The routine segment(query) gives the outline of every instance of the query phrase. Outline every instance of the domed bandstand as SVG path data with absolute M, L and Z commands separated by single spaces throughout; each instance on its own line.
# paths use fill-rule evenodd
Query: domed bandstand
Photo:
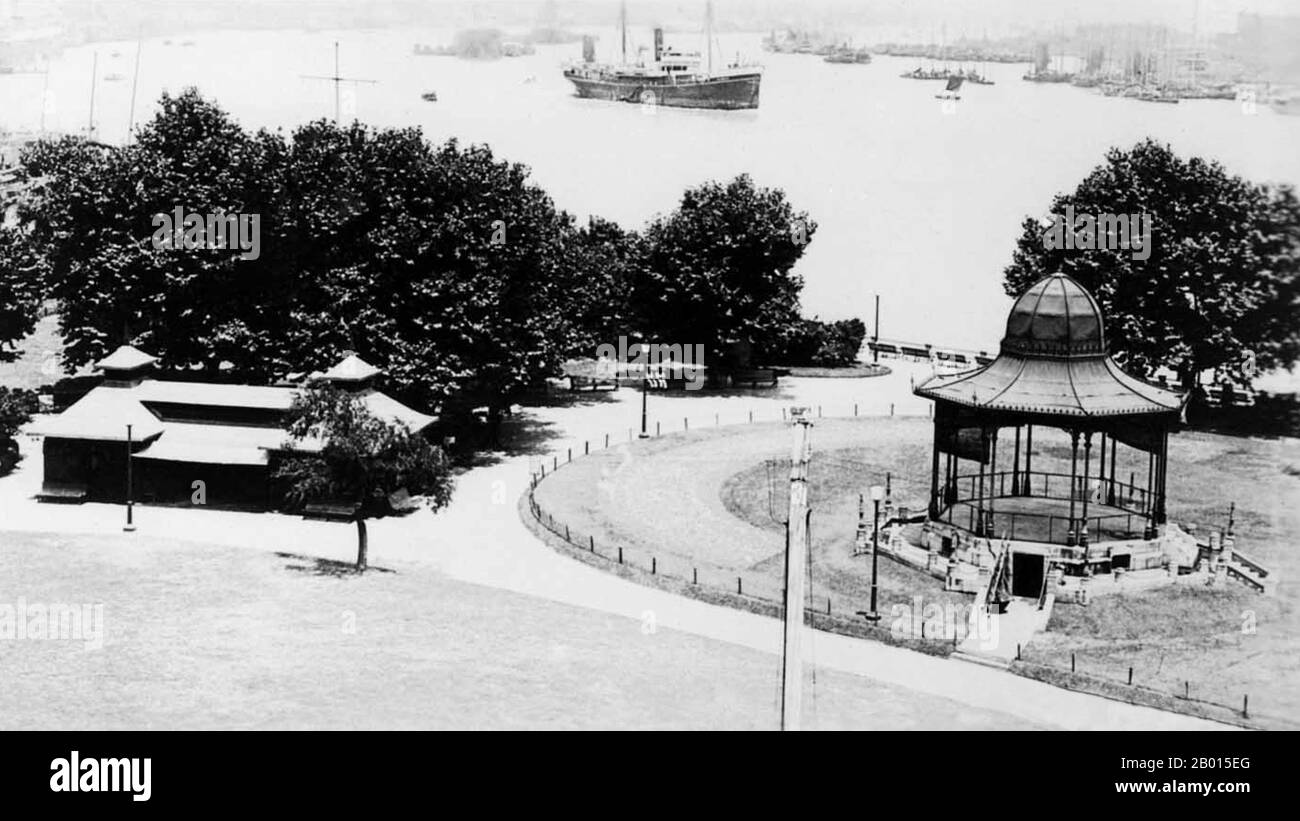
M 1155 568 L 1164 560 L 1160 537 L 1165 516 L 1168 434 L 1178 422 L 1185 396 L 1126 375 L 1110 357 L 1101 311 L 1091 294 L 1074 280 L 1059 273 L 1035 283 L 1018 298 L 1009 315 L 999 354 L 991 364 L 963 373 L 935 376 L 915 387 L 914 392 L 935 402 L 933 456 L 926 543 L 946 555 L 975 541 L 998 540 L 1011 545 L 1007 561 L 1013 595 L 1038 596 L 1052 567 L 1072 577 L 1114 570 Z M 1040 432 L 1040 450 L 1034 448 L 1035 428 L 1062 430 L 1068 437 L 1069 468 L 1039 469 L 1033 458 L 1044 450 L 1044 432 Z

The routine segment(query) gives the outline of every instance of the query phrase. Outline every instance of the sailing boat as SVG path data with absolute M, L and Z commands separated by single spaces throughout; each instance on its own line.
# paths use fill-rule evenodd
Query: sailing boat
M 629 63 L 627 58 L 626 9 L 624 5 L 620 15 L 622 34 L 622 61 L 618 63 L 597 63 L 594 59 L 594 48 L 584 45 L 583 61 L 565 66 L 564 76 L 573 83 L 578 97 L 677 107 L 712 109 L 750 109 L 758 107 L 762 67 L 736 62 L 719 67 L 714 64 L 712 26 L 712 2 L 706 6 L 706 59 L 697 52 L 683 52 L 664 45 L 662 28 L 654 28 L 652 60 Z
M 944 92 L 935 95 L 935 99 L 946 100 L 961 100 L 960 95 L 957 93 L 961 88 L 965 79 L 963 76 L 957 75 L 949 78 Z

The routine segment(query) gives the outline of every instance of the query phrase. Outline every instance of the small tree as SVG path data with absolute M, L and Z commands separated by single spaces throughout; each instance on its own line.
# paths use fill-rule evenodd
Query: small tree
M 290 441 L 285 444 L 288 452 L 275 470 L 274 477 L 287 482 L 287 498 L 296 506 L 314 500 L 338 501 L 351 506 L 358 533 L 357 571 L 364 571 L 367 566 L 368 536 L 365 520 L 389 514 L 388 495 L 405 488 L 411 495 L 425 497 L 430 508 L 437 510 L 449 502 L 453 484 L 445 452 L 417 433 L 374 416 L 355 395 L 335 388 L 307 390 L 297 397 L 287 416 Z M 320 453 L 303 453 L 298 445 L 308 441 L 324 443 Z
M 18 461 L 18 448 L 13 438 L 22 426 L 31 420 L 31 415 L 39 409 L 38 394 L 29 390 L 0 387 L 0 476 L 8 473 Z

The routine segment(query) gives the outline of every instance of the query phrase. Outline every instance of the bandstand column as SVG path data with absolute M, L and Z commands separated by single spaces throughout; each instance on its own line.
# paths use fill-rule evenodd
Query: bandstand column
M 1031 495 L 1032 475 L 1032 436 L 1033 426 L 1031 424 L 1026 426 L 1026 437 L 1024 477 L 1021 488 L 1023 495 L 1027 496 Z
M 1014 437 L 1013 460 L 1013 473 L 1011 496 L 1019 496 L 1020 481 L 1019 477 L 1020 453 L 1020 426 L 1016 424 Z
M 987 429 L 981 426 L 980 431 L 980 449 L 978 461 L 978 486 L 976 504 L 976 535 L 982 536 L 987 535 L 984 531 L 984 509 L 986 458 L 988 443 Z
M 1077 464 L 1079 433 L 1076 429 L 1070 432 L 1072 445 L 1071 476 L 1069 491 L 1070 510 L 1067 531 L 1067 544 L 1074 546 L 1077 542 L 1075 512 L 1077 491 Z
M 989 499 L 986 516 L 988 523 L 985 529 L 989 535 L 996 536 L 993 525 L 995 502 L 1000 493 L 997 472 L 997 442 L 999 429 L 995 427 L 991 433 L 990 443 Z
M 929 511 L 929 519 L 934 520 L 938 519 L 940 509 L 939 504 L 938 490 L 939 486 L 938 482 L 940 451 L 940 424 L 937 418 L 934 424 L 934 435 L 932 465 L 932 475 Z
M 1087 521 L 1090 492 L 1089 481 L 1092 432 L 1088 431 L 1084 436 L 1084 451 L 1083 496 L 1081 525 L 1079 531 L 1079 543 L 1085 547 L 1088 543 L 1088 532 Z
M 1110 452 L 1111 480 L 1107 495 L 1107 504 L 1111 505 L 1115 505 L 1115 490 L 1116 460 L 1116 448 L 1117 442 L 1113 435 L 1110 439 Z
M 1099 465 L 1100 495 L 1100 499 L 1103 504 L 1107 497 L 1107 483 L 1106 470 L 1107 462 L 1106 458 L 1107 440 L 1107 436 L 1105 432 L 1101 432 L 1100 437 Z
M 1167 522 L 1165 506 L 1167 471 L 1168 437 L 1167 427 L 1162 433 L 1160 451 L 1158 462 L 1158 472 L 1155 521 L 1157 525 Z

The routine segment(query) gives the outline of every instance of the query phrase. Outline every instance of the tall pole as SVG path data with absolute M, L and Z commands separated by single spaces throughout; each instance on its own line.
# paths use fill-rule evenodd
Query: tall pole
M 713 11 L 712 0 L 706 1 L 706 43 L 707 57 L 706 70 L 709 75 L 712 75 L 713 61 L 712 47 L 713 43 Z
M 873 493 L 873 505 L 874 509 L 873 518 L 872 563 L 870 610 L 866 617 L 870 621 L 877 622 L 881 619 L 878 610 L 878 584 L 878 537 L 880 502 L 880 498 L 874 498 L 879 494 Z
M 620 6 L 620 20 L 622 65 L 627 63 L 627 15 L 626 2 L 624 1 Z
M 130 532 L 136 530 L 133 521 L 133 488 L 132 465 L 133 437 L 132 424 L 127 424 L 126 473 L 126 510 L 127 516 L 124 531 Z
M 94 115 L 95 95 L 97 79 L 97 65 L 98 51 L 93 53 L 92 68 L 92 79 L 90 93 L 90 101 L 88 125 L 87 133 L 89 139 L 94 139 Z
M 647 425 L 647 402 L 649 378 L 648 377 L 648 372 L 643 364 L 642 397 L 641 422 L 641 431 L 638 438 L 648 438 Z
M 812 423 L 806 416 L 806 408 L 792 408 L 791 413 L 795 421 L 790 486 L 786 549 L 783 666 L 782 730 L 800 730 L 802 694 L 802 661 L 800 640 L 804 625 L 804 590 L 808 543 L 808 514 L 807 473 L 811 449 L 810 431 Z
M 1070 498 L 1069 519 L 1067 534 L 1067 544 L 1071 546 L 1077 545 L 1076 524 L 1075 516 L 1076 510 L 1077 484 L 1077 464 L 1079 437 L 1079 431 L 1073 429 L 1070 433 L 1072 445 L 1071 474 L 1069 493 Z
M 134 67 L 128 119 L 127 138 L 128 143 L 131 141 L 138 84 L 138 80 L 141 56 L 142 44 L 142 37 L 138 34 L 137 45 L 137 50 Z
M 1082 523 L 1079 531 L 1080 535 L 1079 542 L 1086 548 L 1088 541 L 1087 519 L 1090 494 L 1090 458 L 1092 443 L 1092 430 L 1084 433 L 1084 460 L 1083 483 L 1082 516 Z
M 340 69 L 339 42 L 335 41 L 334 46 L 335 70 L 332 76 L 310 75 L 300 75 L 306 79 L 325 80 L 331 81 L 334 85 L 335 107 L 334 123 L 339 124 L 341 117 L 341 83 L 364 84 L 374 85 L 377 81 L 366 79 L 350 78 L 341 76 Z
M 875 296 L 875 310 L 874 333 L 874 339 L 878 342 L 880 338 L 879 330 L 880 314 L 880 296 L 877 292 Z

